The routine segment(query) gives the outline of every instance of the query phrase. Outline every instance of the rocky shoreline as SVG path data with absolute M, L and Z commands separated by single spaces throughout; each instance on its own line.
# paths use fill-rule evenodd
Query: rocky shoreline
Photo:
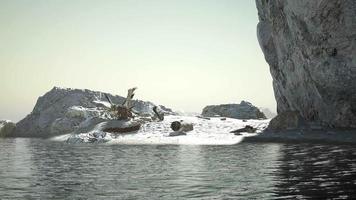
M 243 142 L 257 142 L 280 143 L 321 143 L 342 144 L 356 144 L 356 129 L 344 130 L 337 130 L 335 129 L 331 130 L 324 129 L 326 130 L 305 130 L 301 129 L 299 130 L 290 130 L 278 131 L 266 130 L 257 135 L 249 137 L 244 138 Z
M 103 142 L 116 141 L 116 135 L 110 133 L 111 129 L 117 131 L 118 127 L 122 129 L 129 128 L 136 128 L 133 132 L 148 142 L 157 136 L 157 140 L 166 140 L 170 143 L 170 139 L 165 139 L 166 134 L 171 132 L 166 129 L 171 121 L 164 120 L 155 122 L 153 108 L 157 106 L 150 102 L 134 100 L 136 118 L 125 121 L 115 120 L 109 115 L 107 102 L 104 97 L 104 93 L 87 90 L 69 89 L 55 87 L 43 96 L 39 98 L 33 111 L 24 119 L 16 124 L 9 121 L 1 121 L 0 132 L 0 136 L 5 137 L 35 137 L 50 138 L 66 134 L 71 134 L 66 140 L 70 143 L 99 143 Z M 254 118 L 258 118 L 260 111 L 251 104 L 242 102 L 241 104 L 229 104 L 206 107 L 204 113 L 200 116 L 189 118 L 182 115 L 177 115 L 172 110 L 162 106 L 158 106 L 159 112 L 163 113 L 170 119 L 188 119 L 195 122 L 198 126 L 198 130 L 193 132 L 193 135 L 198 133 L 199 137 L 204 138 L 203 133 L 206 131 L 207 136 L 213 133 L 209 133 L 208 128 L 213 130 L 218 134 L 213 137 L 220 137 L 219 133 L 227 134 L 223 137 L 240 137 L 245 142 L 306 142 L 331 143 L 356 144 L 356 129 L 340 129 L 324 128 L 323 126 L 305 121 L 297 112 L 287 112 L 280 114 L 272 120 L 251 119 Z M 108 94 L 115 103 L 120 103 L 124 102 L 125 98 Z M 237 112 L 242 113 L 245 117 L 237 116 L 229 116 Z M 220 114 L 220 117 L 201 117 L 208 115 L 205 113 L 211 113 L 208 116 Z M 141 130 L 134 125 L 138 123 L 141 125 L 146 124 Z M 148 127 L 155 123 L 157 130 Z M 245 129 L 251 125 L 251 131 Z M 250 119 L 244 119 L 248 115 Z M 200 130 L 199 126 L 205 126 Z M 129 139 L 135 141 L 135 137 Z M 165 127 L 164 132 L 161 126 Z M 188 138 L 193 136 L 188 135 Z

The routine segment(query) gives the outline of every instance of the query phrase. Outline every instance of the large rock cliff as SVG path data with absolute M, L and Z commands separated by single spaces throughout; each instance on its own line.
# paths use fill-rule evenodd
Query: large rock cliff
M 266 60 L 270 66 L 270 70 L 273 78 L 273 84 L 277 105 L 278 113 L 293 111 L 297 111 L 303 119 L 309 122 L 321 124 L 322 126 L 342 128 L 356 128 L 356 0 L 256 0 L 260 22 L 257 27 L 258 39 Z
M 71 89 L 54 87 L 53 89 L 38 99 L 36 104 L 32 112 L 22 120 L 16 124 L 16 128 L 10 136 L 17 137 L 49 137 L 72 132 L 78 129 L 89 129 L 101 122 L 108 120 L 107 109 L 110 105 L 105 97 L 104 93 L 95 91 L 75 89 Z M 153 110 L 154 104 L 146 101 L 134 100 L 133 103 L 135 112 L 142 116 L 153 116 L 154 114 Z M 124 102 L 125 98 L 118 96 L 107 94 L 114 104 L 121 104 Z M 172 112 L 171 110 L 162 106 L 158 106 L 162 112 L 167 114 Z

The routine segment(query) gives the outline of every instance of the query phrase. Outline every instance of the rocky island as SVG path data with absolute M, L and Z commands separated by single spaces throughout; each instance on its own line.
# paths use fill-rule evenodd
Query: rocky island
M 207 106 L 203 109 L 202 114 L 202 116 L 207 117 L 212 117 L 216 116 L 233 118 L 238 119 L 266 119 L 266 117 L 262 111 L 261 111 L 250 103 L 246 101 L 241 101 L 241 103 L 239 104 L 229 104 L 213 105 Z
M 113 143 L 156 144 L 234 144 L 240 142 L 244 136 L 250 136 L 262 132 L 267 126 L 269 122 L 258 108 L 247 102 L 243 101 L 239 104 L 223 105 L 215 107 L 207 106 L 203 114 L 209 115 L 209 121 L 202 117 L 195 117 L 177 114 L 167 107 L 146 101 L 132 100 L 134 88 L 128 90 L 128 94 L 126 98 L 116 95 L 96 91 L 55 87 L 39 98 L 32 112 L 16 124 L 9 121 L 0 121 L 0 137 L 21 137 L 44 138 L 71 143 L 104 143 L 109 142 Z M 243 131 L 246 127 L 250 127 L 251 131 Z M 125 106 L 130 109 L 129 114 L 125 110 Z M 241 130 L 237 135 L 236 130 Z M 177 123 L 180 127 L 174 126 Z M 230 109 L 225 109 L 226 105 Z M 210 116 L 214 114 L 219 116 Z
M 6 134 L 9 137 L 42 137 L 46 138 L 73 132 L 84 132 L 94 128 L 94 127 L 102 122 L 113 119 L 107 114 L 111 104 L 107 101 L 106 96 L 110 98 L 113 103 L 120 104 L 124 103 L 125 98 L 120 96 L 95 91 L 54 87 L 53 89 L 41 97 L 39 97 L 35 106 L 32 112 L 22 120 L 17 123 L 15 128 L 11 132 Z M 133 101 L 134 111 L 138 116 L 145 117 L 151 117 L 155 115 L 153 107 L 159 107 L 160 111 L 165 114 L 173 114 L 172 110 L 162 106 L 157 106 L 151 102 L 135 100 Z

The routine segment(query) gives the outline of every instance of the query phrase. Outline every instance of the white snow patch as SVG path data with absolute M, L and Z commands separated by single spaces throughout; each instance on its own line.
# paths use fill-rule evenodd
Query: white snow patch
M 241 142 L 244 137 L 252 136 L 257 134 L 242 133 L 241 135 L 234 135 L 231 131 L 244 127 L 247 125 L 257 128 L 257 133 L 260 132 L 266 128 L 270 120 L 243 120 L 228 118 L 225 120 L 221 120 L 221 118 L 211 118 L 210 120 L 189 116 L 165 116 L 164 122 L 150 122 L 143 125 L 137 133 L 122 135 L 118 135 L 107 133 L 104 139 L 106 140 L 108 144 L 166 144 L 189 145 L 232 145 Z M 172 121 L 179 121 L 181 120 L 194 124 L 194 130 L 187 133 L 186 135 L 171 137 L 169 135 L 172 131 L 170 127 Z M 62 141 L 66 141 L 70 136 L 70 134 L 55 137 L 51 140 Z M 98 130 L 93 130 L 89 132 L 80 134 L 79 137 L 84 139 Z

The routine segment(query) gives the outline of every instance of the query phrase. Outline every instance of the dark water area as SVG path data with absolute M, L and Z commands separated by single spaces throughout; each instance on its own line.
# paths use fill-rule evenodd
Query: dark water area
M 148 145 L 95 145 L 91 144 L 73 145 L 53 141 L 33 139 L 21 139 L 0 139 L 0 199 L 347 199 L 356 198 L 356 147 L 344 145 L 250 143 L 242 143 L 231 146 Z

